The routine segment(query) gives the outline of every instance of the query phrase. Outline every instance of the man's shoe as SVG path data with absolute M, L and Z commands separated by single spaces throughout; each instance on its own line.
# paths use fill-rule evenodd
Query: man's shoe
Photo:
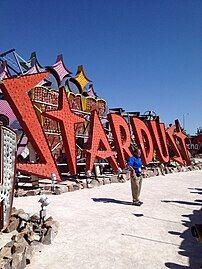
M 140 206 L 144 203 L 143 202 L 139 201 L 134 201 L 132 204 L 132 205 L 136 206 Z

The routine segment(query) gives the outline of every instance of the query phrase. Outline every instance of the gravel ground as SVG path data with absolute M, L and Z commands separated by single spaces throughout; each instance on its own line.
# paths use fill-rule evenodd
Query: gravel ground
M 173 268 L 177 269 L 184 268 L 198 268 L 202 262 L 202 244 L 198 243 L 191 235 L 190 228 L 194 223 L 202 223 L 202 170 L 183 173 L 177 173 L 144 179 L 141 195 L 141 199 L 144 203 L 141 207 L 131 206 L 131 197 L 130 182 L 109 184 L 91 189 L 86 189 L 55 196 L 48 196 L 51 202 L 47 209 L 47 216 L 51 216 L 60 223 L 59 232 L 52 244 L 44 247 L 42 251 L 35 254 L 31 263 L 27 268 L 32 269 L 64 269 L 68 268 L 83 269 L 87 268 L 106 269 L 152 269 Z M 22 208 L 27 212 L 34 213 L 39 211 L 40 207 L 38 202 L 39 196 L 14 198 L 14 207 Z

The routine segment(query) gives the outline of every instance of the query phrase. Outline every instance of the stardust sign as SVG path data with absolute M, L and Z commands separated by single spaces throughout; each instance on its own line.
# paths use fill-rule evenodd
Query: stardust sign
M 9 103 L 22 127 L 38 156 L 41 163 L 17 163 L 17 170 L 24 173 L 35 175 L 42 178 L 49 178 L 51 173 L 55 173 L 59 181 L 61 178 L 54 158 L 49 147 L 47 139 L 36 113 L 29 95 L 29 91 L 47 76 L 47 72 L 37 74 L 27 75 L 3 80 L 0 87 L 6 99 Z M 86 172 L 92 170 L 96 159 L 106 159 L 115 172 L 118 171 L 119 167 L 124 168 L 127 158 L 133 154 L 131 150 L 131 134 L 127 121 L 120 115 L 110 113 L 107 117 L 112 132 L 114 147 L 113 151 L 104 129 L 97 111 L 93 110 L 90 116 L 90 124 L 88 138 L 85 149 L 86 157 Z M 164 124 L 156 121 L 149 121 L 146 123 L 139 118 L 131 116 L 130 121 L 135 140 L 142 151 L 142 158 L 145 165 L 151 162 L 155 151 L 158 159 L 163 163 L 173 160 L 181 164 L 190 164 L 190 161 L 185 141 L 187 137 L 182 131 L 178 120 L 175 125 L 166 129 Z M 42 113 L 42 115 L 58 122 L 60 129 L 69 170 L 72 175 L 77 174 L 76 155 L 76 149 L 75 126 L 77 124 L 85 123 L 85 118 L 74 113 L 70 108 L 68 98 L 64 88 L 59 88 L 59 94 L 58 109 Z

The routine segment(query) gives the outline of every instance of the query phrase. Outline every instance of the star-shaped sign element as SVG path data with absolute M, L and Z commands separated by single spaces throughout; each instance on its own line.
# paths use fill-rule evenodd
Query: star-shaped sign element
M 75 77 L 70 78 L 70 82 L 71 81 L 77 85 L 79 89 L 81 94 L 82 94 L 85 86 L 90 82 L 92 82 L 92 81 L 88 79 L 85 73 L 82 65 L 78 66 L 78 68 L 77 73 Z
M 68 161 L 69 171 L 70 169 L 71 174 L 76 174 L 76 149 L 75 128 L 75 124 L 81 123 L 85 122 L 85 119 L 73 113 L 70 108 L 68 100 L 67 95 L 64 88 L 61 88 L 59 92 L 59 103 L 58 110 L 51 111 L 42 113 L 43 116 L 50 118 L 58 122 L 59 122 L 60 127 L 63 140 L 64 150 L 65 148 L 66 157 Z

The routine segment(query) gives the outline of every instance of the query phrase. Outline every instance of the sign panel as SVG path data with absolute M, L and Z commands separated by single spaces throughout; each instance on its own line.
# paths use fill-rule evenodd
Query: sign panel
M 86 97 L 86 104 L 80 95 L 74 95 L 66 92 L 66 87 L 59 88 L 59 93 L 48 91 L 43 88 L 37 88 L 36 92 L 32 93 L 32 98 L 30 98 L 30 91 L 43 80 L 49 73 L 38 73 L 40 74 L 25 75 L 14 78 L 4 79 L 0 87 L 6 99 L 9 103 L 29 141 L 33 147 L 38 159 L 36 163 L 31 162 L 27 163 L 17 162 L 17 170 L 23 173 L 37 176 L 41 178 L 50 178 L 51 173 L 55 173 L 57 180 L 61 180 L 61 176 L 47 137 L 48 125 L 54 133 L 59 133 L 63 147 L 66 163 L 71 175 L 77 175 L 77 150 L 78 134 L 82 133 L 87 136 L 80 137 L 84 140 L 82 151 L 86 164 L 85 167 L 85 172 L 91 171 L 96 160 L 106 160 L 116 173 L 121 168 L 125 168 L 126 158 L 133 154 L 131 150 L 131 142 L 133 138 L 140 149 L 141 149 L 143 162 L 146 165 L 151 162 L 155 152 L 159 161 L 163 163 L 167 163 L 171 160 L 183 165 L 190 165 L 190 160 L 185 141 L 188 138 L 181 128 L 177 119 L 174 124 L 168 128 L 157 119 L 153 120 L 134 116 L 128 116 L 128 121 L 125 121 L 122 115 L 116 116 L 112 113 L 108 113 L 105 121 L 112 132 L 112 137 L 109 137 L 108 132 L 104 127 L 101 116 L 105 111 L 105 102 L 101 99 L 94 100 L 92 97 Z M 78 114 L 81 109 L 84 110 L 82 115 Z M 50 107 L 50 102 L 53 103 Z
M 0 230 L 8 225 L 11 211 L 12 208 L 13 196 L 15 172 L 15 166 L 16 150 L 17 149 L 16 142 L 16 134 L 11 130 L 5 127 L 1 126 L 0 127 Z

